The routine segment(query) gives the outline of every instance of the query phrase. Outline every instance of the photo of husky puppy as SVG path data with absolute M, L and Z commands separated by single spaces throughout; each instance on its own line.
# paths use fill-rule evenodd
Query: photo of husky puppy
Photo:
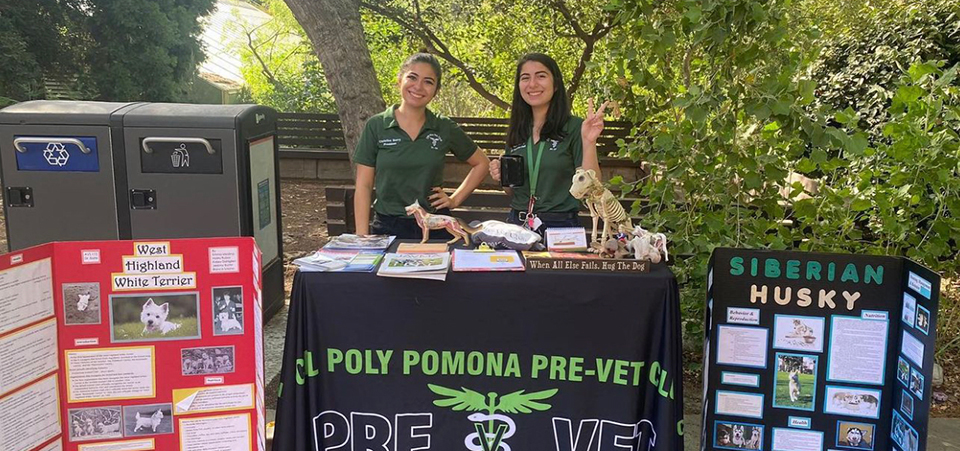
M 824 318 L 788 315 L 776 315 L 774 326 L 774 348 L 799 351 L 818 352 L 823 351 L 825 322 Z
M 818 367 L 818 356 L 784 353 L 776 353 L 777 370 L 774 388 L 773 407 L 812 411 L 813 409 L 816 396 L 816 379 Z

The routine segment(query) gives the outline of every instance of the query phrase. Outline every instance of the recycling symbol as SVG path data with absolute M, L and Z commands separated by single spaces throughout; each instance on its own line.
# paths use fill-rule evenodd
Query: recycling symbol
M 59 142 L 48 143 L 43 153 L 43 155 L 48 164 L 52 166 L 65 166 L 69 159 L 69 154 L 63 144 Z

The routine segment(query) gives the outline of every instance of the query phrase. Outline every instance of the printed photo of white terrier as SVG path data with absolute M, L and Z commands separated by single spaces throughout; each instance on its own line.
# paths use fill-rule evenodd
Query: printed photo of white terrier
M 72 409 L 68 410 L 69 430 L 69 439 L 73 442 L 91 440 L 96 440 L 122 437 L 121 420 L 121 406 L 105 407 Z
M 172 405 L 171 403 L 162 404 L 123 406 L 123 433 L 124 437 L 131 437 L 148 435 L 173 434 L 173 426 Z
M 814 403 L 816 396 L 816 381 L 818 361 L 818 357 L 795 354 L 776 353 L 777 370 L 775 382 L 773 406 L 777 407 L 811 411 L 814 410 Z
M 62 290 L 65 325 L 101 324 L 100 293 L 99 283 L 93 282 L 91 283 L 66 283 L 62 285 Z
M 181 359 L 182 373 L 184 376 L 195 375 L 218 374 L 230 373 L 234 372 L 235 350 L 234 346 L 220 346 L 216 347 L 185 348 L 181 350 Z
M 200 338 L 199 315 L 199 292 L 183 293 L 123 295 L 112 295 L 109 300 L 110 306 L 111 342 L 126 342 L 187 339 Z
M 243 296 L 242 287 L 238 286 L 232 287 L 215 287 L 212 289 L 213 307 L 213 331 L 214 335 L 241 335 L 244 333 L 243 310 Z

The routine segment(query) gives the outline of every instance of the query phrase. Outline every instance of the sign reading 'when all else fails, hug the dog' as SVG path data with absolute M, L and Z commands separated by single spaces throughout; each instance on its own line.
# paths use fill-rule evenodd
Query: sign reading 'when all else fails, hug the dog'
M 875 256 L 730 249 L 716 249 L 709 267 L 705 346 L 702 450 L 718 449 L 780 451 L 819 451 L 853 449 L 916 451 L 926 450 L 940 279 L 935 273 L 905 258 Z
M 215 238 L 150 241 L 57 242 L 0 256 L 0 451 L 219 450 L 263 451 L 265 447 L 263 389 L 260 252 L 252 238 Z

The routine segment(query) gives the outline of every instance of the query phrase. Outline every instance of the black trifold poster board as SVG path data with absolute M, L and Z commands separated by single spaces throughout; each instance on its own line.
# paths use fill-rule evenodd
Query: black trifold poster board
M 704 367 L 702 450 L 826 451 L 855 449 L 917 451 L 926 449 L 940 279 L 937 274 L 905 258 L 876 256 L 753 250 L 721 248 L 714 251 L 709 268 Z

